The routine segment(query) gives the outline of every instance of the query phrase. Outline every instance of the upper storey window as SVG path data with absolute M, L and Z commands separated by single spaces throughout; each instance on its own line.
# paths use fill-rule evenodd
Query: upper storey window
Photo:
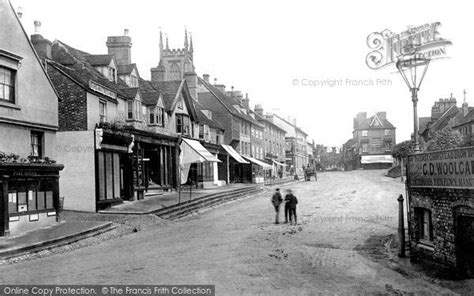
M 2 100 L 10 103 L 15 104 L 15 83 L 16 71 L 5 67 L 0 66 L 0 100 Z

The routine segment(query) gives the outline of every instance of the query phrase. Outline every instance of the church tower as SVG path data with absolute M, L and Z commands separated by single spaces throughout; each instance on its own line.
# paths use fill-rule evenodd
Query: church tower
M 159 44 L 159 57 L 160 59 L 157 67 L 151 68 L 151 79 L 153 82 L 158 81 L 178 81 L 183 79 L 195 72 L 193 61 L 193 42 L 192 37 L 185 28 L 184 44 L 183 48 L 177 48 L 169 49 L 168 36 L 166 36 L 166 47 L 163 43 L 163 35 L 160 29 Z

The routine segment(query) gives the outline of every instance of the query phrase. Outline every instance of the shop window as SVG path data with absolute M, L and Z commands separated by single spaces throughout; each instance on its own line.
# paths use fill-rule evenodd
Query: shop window
M 13 181 L 9 183 L 8 202 L 8 209 L 10 214 L 20 214 L 29 212 L 48 211 L 55 209 L 53 192 L 54 186 L 53 182 L 49 180 L 31 180 L 27 181 L 24 180 L 20 181 Z
M 362 132 L 362 136 L 365 137 L 369 136 L 368 135 L 368 131 L 367 130 L 363 130 Z
M 10 103 L 14 104 L 15 102 L 15 83 L 16 71 L 13 70 L 5 67 L 0 67 L 0 100 Z
M 43 133 L 41 132 L 32 131 L 31 134 L 31 146 L 30 155 L 33 156 L 41 158 L 43 155 L 43 142 L 42 144 L 43 138 Z
M 418 239 L 421 241 L 428 242 L 432 242 L 433 240 L 432 218 L 432 214 L 430 210 L 423 208 L 416 208 L 415 210 L 415 214 L 417 218 L 418 224 Z

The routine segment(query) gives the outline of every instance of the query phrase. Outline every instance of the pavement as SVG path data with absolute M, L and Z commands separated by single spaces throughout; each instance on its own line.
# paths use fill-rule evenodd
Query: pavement
M 87 221 L 79 221 L 69 222 L 63 221 L 51 226 L 38 229 L 24 233 L 18 236 L 4 237 L 0 238 L 0 259 L 3 260 L 13 257 L 19 256 L 28 253 L 38 252 L 42 250 L 67 244 L 113 229 L 113 222 Z
M 51 226 L 27 232 L 17 236 L 4 237 L 0 237 L 0 261 L 25 254 L 38 252 L 45 249 L 49 249 L 64 245 L 114 229 L 114 223 L 109 221 L 75 221 L 63 221 Z M 184 188 L 180 195 L 176 192 L 165 193 L 148 197 L 142 200 L 127 202 L 99 212 L 102 214 L 113 214 L 142 215 L 147 214 L 181 203 L 202 198 L 211 195 L 224 192 L 230 192 L 252 186 L 258 186 L 263 184 L 240 184 L 231 184 L 226 186 L 194 190 L 190 191 L 189 188 Z M 273 185 L 291 182 L 290 177 L 277 180 L 268 185 Z
M 141 215 L 150 214 L 158 211 L 181 203 L 185 203 L 189 201 L 196 200 L 212 195 L 220 193 L 237 191 L 241 189 L 266 185 L 269 186 L 286 184 L 293 181 L 293 177 L 287 177 L 260 184 L 251 184 L 235 183 L 224 186 L 208 188 L 190 190 L 190 187 L 184 187 L 179 195 L 177 191 L 167 192 L 152 196 L 146 196 L 144 200 L 130 201 L 125 201 L 122 203 L 98 212 L 102 214 L 120 214 Z

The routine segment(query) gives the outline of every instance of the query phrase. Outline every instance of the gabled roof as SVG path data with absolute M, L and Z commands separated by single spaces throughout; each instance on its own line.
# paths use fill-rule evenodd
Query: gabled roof
M 111 61 L 114 59 L 114 55 L 110 54 L 104 54 L 100 55 L 86 55 L 84 56 L 87 61 L 88 62 L 93 66 L 106 66 L 110 65 Z
M 106 78 L 88 62 L 86 56 L 92 56 L 89 54 L 71 47 L 63 42 L 55 40 L 52 44 L 51 52 L 52 58 L 48 63 L 67 75 L 82 86 L 90 91 L 95 92 L 89 86 L 89 81 L 93 81 L 117 93 L 119 97 L 127 98 L 128 94 L 124 90 L 129 88 L 127 84 L 119 78 L 116 83 L 110 81 Z
M 395 128 L 387 119 L 381 118 L 376 115 L 374 115 L 358 123 L 356 128 L 354 129 L 365 129 L 363 130 L 370 129 L 390 129 Z M 374 121 L 376 116 L 377 118 L 381 124 L 381 126 L 377 126 L 371 125 Z
M 139 76 L 138 69 L 135 63 L 133 63 L 129 65 L 118 65 L 117 70 L 117 74 L 120 75 L 130 75 L 134 69 L 137 73 L 138 77 Z
M 434 131 L 438 130 L 442 128 L 447 124 L 449 120 L 457 116 L 459 112 L 459 108 L 455 105 L 453 105 L 447 109 L 440 117 L 440 118 L 430 125 L 429 128 L 430 130 Z
M 124 88 L 126 89 L 122 89 L 122 91 L 125 95 L 127 99 L 133 99 L 138 95 L 136 94 L 140 91 L 139 88 Z
M 182 81 L 165 81 L 163 82 L 151 82 L 153 88 L 161 94 L 163 99 L 163 103 L 165 107 L 166 110 L 170 111 L 174 110 L 174 104 L 176 104 L 175 101 L 177 97 Z
M 228 96 L 212 85 L 204 80 L 198 77 L 200 84 L 204 85 L 205 88 L 209 90 L 209 93 L 199 93 L 197 97 L 204 98 L 215 98 L 219 102 L 233 115 L 250 122 L 258 126 L 263 127 L 261 123 L 260 123 L 245 112 L 239 108 L 236 108 L 235 105 L 241 106 L 239 102 L 235 99 Z
M 419 120 L 419 134 L 422 134 L 429 126 L 429 122 L 431 121 L 431 117 L 420 117 Z
M 173 81 L 153 82 L 141 79 L 139 81 L 140 91 L 142 95 L 142 101 L 144 101 L 146 105 L 156 105 L 161 94 L 164 107 L 167 112 L 171 112 L 175 109 L 180 94 L 182 94 L 184 102 L 190 115 L 192 119 L 196 119 L 197 117 L 196 111 L 193 102 L 194 101 L 191 96 L 188 88 L 185 79 L 178 81 Z

